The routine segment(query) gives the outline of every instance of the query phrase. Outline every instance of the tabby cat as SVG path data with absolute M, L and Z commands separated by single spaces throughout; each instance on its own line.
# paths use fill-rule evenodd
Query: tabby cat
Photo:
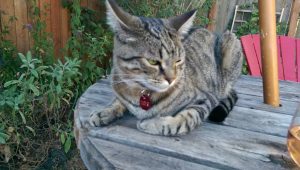
M 117 118 L 121 118 L 126 111 L 128 111 L 138 118 L 137 127 L 141 131 L 152 134 L 170 136 L 186 134 L 202 123 L 208 117 L 211 121 L 222 122 L 232 109 L 237 100 L 236 92 L 231 88 L 241 73 L 242 61 L 243 56 L 240 43 L 234 34 L 227 32 L 220 36 L 215 35 L 207 30 L 200 28 L 192 28 L 194 18 L 196 14 L 195 10 L 176 17 L 165 19 L 139 17 L 133 16 L 124 11 L 118 6 L 114 0 L 106 0 L 108 23 L 114 32 L 114 41 L 112 79 L 112 87 L 117 97 L 107 108 L 93 112 L 90 117 L 90 123 L 94 126 L 102 126 L 107 125 Z M 140 104 L 145 103 L 147 106 Z

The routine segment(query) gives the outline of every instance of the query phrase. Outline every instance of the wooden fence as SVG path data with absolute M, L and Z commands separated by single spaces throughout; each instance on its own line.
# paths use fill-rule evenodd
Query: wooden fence
M 32 46 L 33 42 L 28 29 L 27 30 L 25 25 L 32 24 L 32 0 L 0 0 L 0 29 L 3 29 L 4 25 L 9 26 L 10 34 L 6 38 L 12 41 L 16 45 L 18 50 L 23 53 L 29 50 Z M 54 43 L 56 56 L 60 56 L 60 51 L 65 45 L 67 41 L 70 36 L 70 26 L 69 22 L 70 20 L 70 16 L 68 10 L 62 7 L 61 0 L 37 0 L 37 5 L 41 10 L 41 18 L 45 21 L 47 26 L 45 30 L 52 35 Z M 103 10 L 100 0 L 81 0 L 81 6 L 89 8 L 96 10 Z M 14 15 L 16 20 L 10 23 L 10 21 Z
M 232 19 L 232 17 L 234 13 L 235 7 L 237 5 L 249 4 L 255 2 L 256 2 L 257 4 L 258 0 L 219 0 L 218 3 L 218 12 L 216 20 L 216 31 L 218 32 L 222 32 L 227 29 L 228 25 L 231 25 Z M 282 9 L 283 8 L 285 9 L 283 15 L 282 21 L 287 22 L 288 22 L 291 10 L 291 8 L 293 0 L 276 0 L 276 11 L 279 11 L 279 13 Z

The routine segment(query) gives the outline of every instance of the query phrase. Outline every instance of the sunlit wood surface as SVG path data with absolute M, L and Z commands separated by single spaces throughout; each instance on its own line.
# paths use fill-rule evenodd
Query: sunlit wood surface
M 287 131 L 293 115 L 300 100 L 300 84 L 286 81 L 280 81 L 280 94 L 282 107 L 276 108 L 263 104 L 262 80 L 259 78 L 255 78 L 247 76 L 242 76 L 236 84 L 235 87 L 239 95 L 239 100 L 236 106 L 224 123 L 220 124 L 215 124 L 210 122 L 206 122 L 200 127 L 185 136 L 177 137 L 165 137 L 149 135 L 141 132 L 136 129 L 136 120 L 133 116 L 128 116 L 107 127 L 99 128 L 91 128 L 87 122 L 90 113 L 93 109 L 104 107 L 115 97 L 111 90 L 109 80 L 105 79 L 98 82 L 89 88 L 83 95 L 78 102 L 75 112 L 75 131 L 78 147 L 80 149 L 82 158 L 89 169 L 131 169 L 150 169 L 159 169 L 163 170 L 174 169 L 246 169 L 296 169 L 296 165 L 292 161 L 288 154 L 286 146 L 286 141 Z

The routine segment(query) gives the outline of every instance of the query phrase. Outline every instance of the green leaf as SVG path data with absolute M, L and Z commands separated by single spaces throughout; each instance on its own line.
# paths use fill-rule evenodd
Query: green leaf
M 68 153 L 69 149 L 70 151 L 71 145 L 71 138 L 69 137 L 67 137 L 67 139 L 64 145 L 64 149 L 65 153 Z
M 38 72 L 35 70 L 31 70 L 32 75 L 37 78 L 38 78 Z
M 29 84 L 29 87 L 33 92 L 35 96 L 39 96 L 40 95 L 40 91 L 32 84 Z
M 8 106 L 13 107 L 14 107 L 14 103 L 11 101 L 7 101 L 5 102 Z
M 32 132 L 34 136 L 36 135 L 35 130 L 31 127 L 30 126 L 26 126 L 26 128 Z
M 71 90 L 65 89 L 64 91 L 72 96 L 74 96 L 74 94 Z
M 0 136 L 0 144 L 6 144 L 6 140 Z
M 31 61 L 32 59 L 32 55 L 30 51 L 28 51 L 26 55 L 28 61 Z
M 24 112 L 19 111 L 19 113 L 22 119 L 23 124 L 26 124 L 26 119 L 23 113 Z
M 41 72 L 41 71 L 49 68 L 48 66 L 38 66 L 40 67 L 36 68 L 36 71 Z
M 0 144 L 5 144 L 7 139 L 9 138 L 9 135 L 8 135 L 4 133 L 0 132 Z
M 13 80 L 6 82 L 4 85 L 4 87 L 7 87 L 11 85 L 19 83 L 19 80 Z
M 18 80 L 20 83 L 22 81 L 25 75 L 26 74 L 22 73 Z
M 66 141 L 64 133 L 61 133 L 60 136 L 60 140 L 63 145 Z
M 25 54 L 19 53 L 18 54 L 19 57 L 23 63 L 26 63 L 27 61 L 24 55 Z
M 23 93 L 19 95 L 16 99 L 17 103 L 21 104 L 22 103 L 24 102 L 25 97 Z
M 64 101 L 69 105 L 70 105 L 69 101 L 67 99 L 63 98 L 61 99 Z
M 56 87 L 56 90 L 58 94 L 62 92 L 61 84 L 60 86 L 59 83 Z

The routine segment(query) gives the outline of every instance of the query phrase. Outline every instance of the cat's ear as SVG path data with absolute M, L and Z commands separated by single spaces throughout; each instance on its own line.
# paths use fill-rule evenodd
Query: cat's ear
M 118 5 L 114 0 L 106 0 L 107 15 L 107 19 L 108 23 L 112 29 L 113 31 L 117 32 L 124 28 L 127 29 L 137 28 L 139 24 L 139 20 L 137 17 L 133 16 L 126 12 L 122 9 Z
M 180 35 L 184 35 L 187 34 L 193 25 L 193 22 L 195 18 L 197 11 L 198 10 L 193 10 L 191 11 L 186 13 L 179 16 L 173 17 L 169 19 L 169 22 L 172 27 L 177 30 Z

